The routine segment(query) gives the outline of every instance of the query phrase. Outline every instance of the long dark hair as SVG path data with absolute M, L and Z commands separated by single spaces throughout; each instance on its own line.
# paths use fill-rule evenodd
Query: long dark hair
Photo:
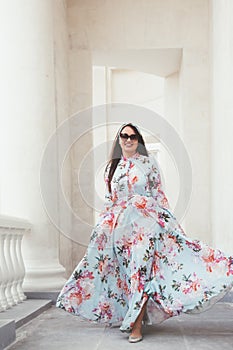
M 110 159 L 107 164 L 105 171 L 105 173 L 110 165 L 110 168 L 108 174 L 108 187 L 110 194 L 111 192 L 111 183 L 114 173 L 122 155 L 122 149 L 120 145 L 119 140 L 120 134 L 123 129 L 128 126 L 133 129 L 138 138 L 138 146 L 136 151 L 140 154 L 143 155 L 148 156 L 148 152 L 145 146 L 145 143 L 143 137 L 137 127 L 131 123 L 126 123 L 128 124 L 123 124 L 120 128 L 115 138 L 110 155 Z

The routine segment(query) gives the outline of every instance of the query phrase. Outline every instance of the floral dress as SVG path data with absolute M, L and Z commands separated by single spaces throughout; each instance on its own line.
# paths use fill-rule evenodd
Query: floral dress
M 114 174 L 111 185 L 112 190 L 110 194 L 106 185 L 105 207 L 99 217 L 98 223 L 94 227 L 86 253 L 59 294 L 56 305 L 61 308 L 75 315 L 81 316 L 91 321 L 96 321 L 110 325 L 119 324 L 121 331 L 130 331 L 143 305 L 147 302 L 146 306 L 145 321 L 149 324 L 159 323 L 170 317 L 186 313 L 191 313 L 203 311 L 225 295 L 233 287 L 233 258 L 225 256 L 221 251 L 212 248 L 200 241 L 188 238 L 169 208 L 168 201 L 162 189 L 159 168 L 157 162 L 153 156 L 145 156 L 138 153 L 129 158 L 121 157 Z M 106 184 L 108 177 L 108 168 L 105 174 Z

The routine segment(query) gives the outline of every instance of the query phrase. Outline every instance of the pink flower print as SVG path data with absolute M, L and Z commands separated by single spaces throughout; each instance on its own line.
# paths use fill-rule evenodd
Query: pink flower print
M 81 290 L 80 291 L 71 293 L 69 299 L 70 303 L 72 306 L 76 306 L 81 304 L 83 300 L 83 296 Z
M 136 176 L 135 175 L 131 181 L 131 184 L 133 184 L 138 181 L 138 177 Z
M 129 237 L 127 237 L 124 235 L 121 239 L 121 240 L 116 242 L 117 246 L 122 247 L 122 250 L 126 253 L 127 253 L 128 257 L 129 255 L 130 257 L 131 251 L 132 242 Z
M 233 275 L 233 266 L 231 265 L 230 264 L 228 271 L 227 272 L 227 276 Z
M 130 292 L 126 281 L 119 278 L 117 280 L 117 287 L 121 290 L 123 290 L 124 294 L 129 295 Z
M 112 196 L 112 201 L 115 202 L 118 200 L 118 196 L 116 190 L 114 190 Z
M 168 235 L 168 236 L 165 240 L 162 250 L 163 253 L 169 253 L 170 255 L 169 254 L 170 258 L 172 256 L 171 252 L 172 254 L 173 251 L 175 256 L 176 254 L 174 251 L 176 250 L 176 244 L 171 236 Z M 164 254 L 166 255 L 168 254 Z
M 159 304 L 163 304 L 162 303 L 163 298 L 161 293 L 157 292 L 156 291 L 153 295 L 153 299 L 157 301 L 156 302 Z
M 135 202 L 134 204 L 136 208 L 141 209 L 145 209 L 147 203 L 147 199 L 146 201 L 145 197 L 138 197 L 138 198 Z
M 131 278 L 131 290 L 141 292 L 143 291 L 145 283 L 144 280 L 144 275 L 143 277 L 140 273 L 140 271 L 138 271 L 132 275 Z
M 160 219 L 159 218 L 158 222 L 161 227 L 165 227 L 165 223 Z
M 169 206 L 168 199 L 167 199 L 165 194 L 161 188 L 161 184 L 160 182 L 157 189 L 158 193 L 158 197 L 160 205 L 161 206 L 165 208 L 169 209 Z
M 76 286 L 77 288 L 76 292 L 71 293 L 70 298 L 73 304 L 79 305 L 83 300 L 87 300 L 90 299 L 92 292 L 94 288 L 94 284 L 92 280 L 94 279 L 93 272 L 86 271 L 81 274 L 80 275 L 76 282 Z
M 158 222 L 161 227 L 165 227 L 165 224 L 163 215 L 160 211 L 158 214 Z
M 120 289 L 122 289 L 123 285 L 123 281 L 119 278 L 117 280 L 117 287 Z
M 162 212 L 158 212 L 158 222 L 160 226 L 165 227 L 165 223 L 169 221 L 170 216 L 165 212 L 161 211 Z
M 169 207 L 168 200 L 164 197 L 162 201 L 161 202 L 161 206 L 165 208 L 169 209 Z
M 91 280 L 95 278 L 93 275 L 93 272 L 88 271 L 84 271 L 82 275 L 81 274 L 81 278 L 84 278 L 91 279 Z
M 228 264 L 227 267 L 228 265 L 227 276 L 233 275 L 233 257 L 230 257 L 228 260 Z
M 88 280 L 87 280 L 83 287 L 83 290 L 85 295 L 85 299 L 89 298 L 87 299 L 89 299 L 91 294 L 93 291 L 95 287 L 94 283 L 92 281 Z
M 119 205 L 120 205 L 122 209 L 128 208 L 127 207 L 127 201 L 123 200 L 121 201 L 120 201 Z
M 156 209 L 156 205 L 157 203 L 153 197 L 147 197 L 146 200 L 147 200 L 146 209 L 150 212 L 157 213 Z
M 130 163 L 130 167 L 128 168 L 132 169 L 134 167 L 134 163 Z
M 114 226 L 114 222 L 116 220 L 114 220 L 115 218 L 114 213 L 110 212 L 112 213 L 108 213 L 106 216 L 106 218 L 103 222 L 103 226 L 104 225 L 110 226 L 109 227 L 111 230 Z
M 220 260 L 215 257 L 215 253 L 214 249 L 210 248 L 208 248 L 207 251 L 203 251 L 206 253 L 204 254 L 203 254 L 202 258 L 203 260 L 206 264 L 206 268 L 208 272 L 212 272 L 213 271 L 213 267 L 217 262 L 218 264 Z
M 157 262 L 155 260 L 152 265 L 152 272 L 153 276 L 156 276 L 157 274 L 160 270 L 159 266 L 155 263 Z
M 135 291 L 136 290 L 137 290 L 139 278 L 139 272 L 134 273 L 131 277 L 131 290 Z
M 110 303 L 105 301 L 102 302 L 100 301 L 97 308 L 93 309 L 93 312 L 97 312 L 98 313 L 98 317 L 101 319 L 107 320 L 111 320 L 112 316 L 112 312 Z
M 106 302 L 104 302 L 103 304 L 102 302 L 101 309 L 104 314 L 108 314 L 108 312 L 110 308 L 110 304 Z
M 195 252 L 199 252 L 201 250 L 201 246 L 199 241 L 195 241 L 196 240 L 189 242 L 190 241 L 186 241 L 186 245 L 190 248 Z
M 132 190 L 132 186 L 133 188 L 134 183 L 138 181 L 138 177 L 136 176 L 135 175 L 132 179 L 131 177 L 127 172 L 127 175 L 129 179 L 128 185 L 129 191 L 130 193 Z
M 101 274 L 104 270 L 105 272 L 108 265 L 109 258 L 107 254 L 104 258 L 100 258 L 98 264 L 98 270 Z
M 98 250 L 103 250 L 107 242 L 107 238 L 106 234 L 103 233 L 96 238 L 96 242 L 98 245 Z
M 195 292 L 199 289 L 200 285 L 200 282 L 197 280 L 196 280 L 192 282 L 191 286 L 192 290 L 196 291 Z
M 183 293 L 186 294 L 193 292 L 191 291 L 197 292 L 201 285 L 200 280 L 197 278 L 195 272 L 193 275 L 195 279 L 191 280 L 189 276 L 189 278 L 185 280 L 186 284 L 184 288 L 183 289 Z
M 130 293 L 130 290 L 128 286 L 126 281 L 124 281 L 123 288 L 123 290 L 127 297 Z
M 73 309 L 70 305 L 67 309 L 67 312 L 72 313 L 73 313 Z
M 145 236 L 143 228 L 141 228 L 137 231 L 136 232 L 134 236 L 133 245 L 137 245 L 138 243 L 142 243 L 144 241 L 145 237 Z

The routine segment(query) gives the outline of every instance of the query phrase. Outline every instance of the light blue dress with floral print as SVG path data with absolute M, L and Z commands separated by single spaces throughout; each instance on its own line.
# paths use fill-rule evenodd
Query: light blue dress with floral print
M 61 308 L 75 315 L 81 316 L 91 321 L 95 321 L 111 325 L 120 324 L 121 331 L 130 331 L 143 305 L 147 301 L 145 320 L 148 324 L 159 323 L 170 317 L 186 313 L 200 312 L 212 305 L 231 289 L 233 285 L 233 259 L 224 255 L 220 250 L 214 249 L 199 241 L 188 238 L 169 208 L 168 200 L 163 192 L 158 164 L 153 155 L 146 156 L 136 153 L 132 158 L 121 157 L 113 177 L 111 185 L 112 190 L 109 194 L 106 185 L 105 207 L 100 216 L 97 224 L 92 231 L 89 245 L 86 253 L 59 294 L 56 305 Z M 108 168 L 104 178 L 107 183 Z

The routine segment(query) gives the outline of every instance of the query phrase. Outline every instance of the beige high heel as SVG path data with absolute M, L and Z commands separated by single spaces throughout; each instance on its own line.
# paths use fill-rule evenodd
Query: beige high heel
M 128 339 L 130 343 L 135 343 L 139 342 L 143 340 L 143 336 L 135 337 L 131 335 L 130 335 Z

